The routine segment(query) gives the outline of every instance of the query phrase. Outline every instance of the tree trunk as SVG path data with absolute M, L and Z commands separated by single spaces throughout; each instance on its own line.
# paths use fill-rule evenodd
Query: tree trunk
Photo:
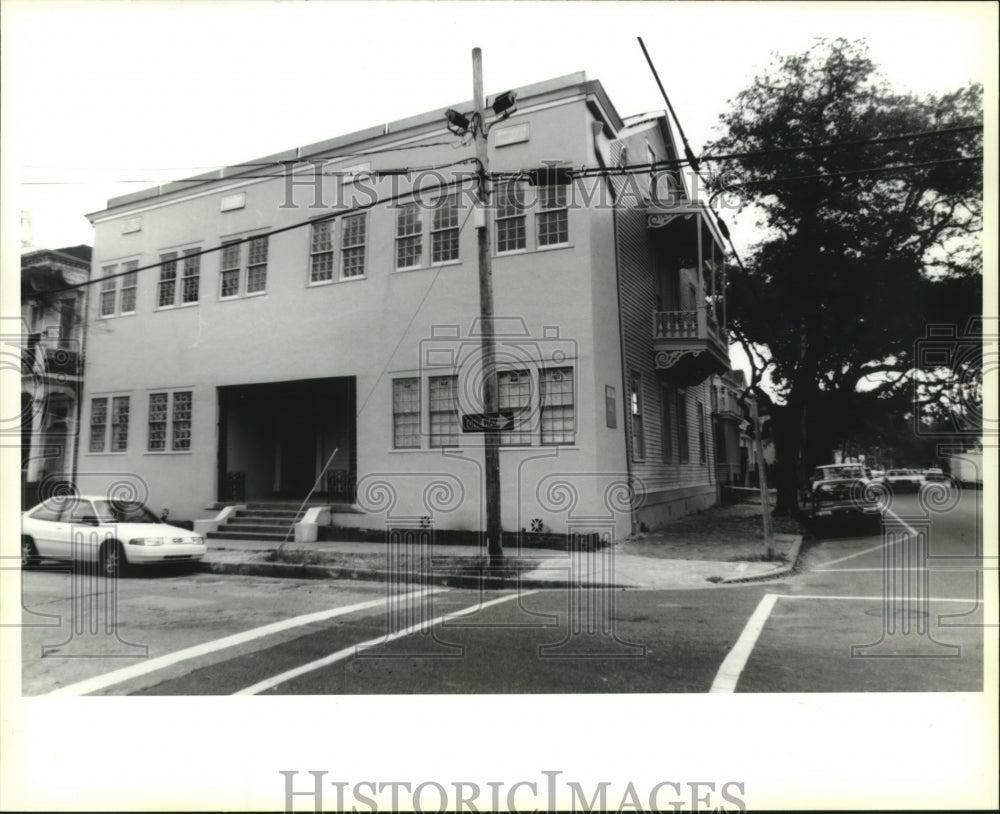
M 777 490 L 777 500 L 773 515 L 794 516 L 799 512 L 798 500 L 799 476 L 798 467 L 802 440 L 801 423 L 801 409 L 792 405 L 772 407 L 772 417 L 776 455 L 775 472 L 775 483 Z

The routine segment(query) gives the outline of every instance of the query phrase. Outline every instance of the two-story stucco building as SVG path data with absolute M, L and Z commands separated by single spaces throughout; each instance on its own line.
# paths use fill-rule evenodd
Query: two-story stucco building
M 483 529 L 483 435 L 461 432 L 461 415 L 480 411 L 477 228 L 485 221 L 491 234 L 500 408 L 515 412 L 515 428 L 501 435 L 502 520 L 505 531 L 596 531 L 621 535 L 712 504 L 717 498 L 709 377 L 728 368 L 721 280 L 722 242 L 714 219 L 677 174 L 624 173 L 621 166 L 678 159 L 664 114 L 621 119 L 599 83 L 577 74 L 517 89 L 517 111 L 506 120 L 489 122 L 490 206 L 473 208 L 474 148 L 447 127 L 443 109 L 110 200 L 106 209 L 93 215 L 95 246 L 80 473 L 111 482 L 118 472 L 137 475 L 154 508 L 169 507 L 172 517 L 205 517 L 213 503 L 299 501 L 315 487 L 334 504 L 333 524 L 373 529 L 412 521 L 446 529 Z M 564 186 L 534 186 L 511 175 L 552 163 L 587 169 Z

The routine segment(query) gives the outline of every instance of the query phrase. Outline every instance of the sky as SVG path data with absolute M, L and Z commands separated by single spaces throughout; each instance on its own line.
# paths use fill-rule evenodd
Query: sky
M 931 93 L 989 79 L 995 53 L 995 26 L 989 25 L 991 4 L 931 3 L 568 3 L 472 2 L 361 4 L 333 2 L 66 2 L 9 0 L 3 3 L 3 108 L 5 213 L 29 247 L 46 248 L 93 242 L 86 213 L 103 209 L 108 197 L 471 99 L 471 48 L 483 48 L 486 94 L 581 70 L 600 80 L 622 116 L 663 108 L 663 102 L 635 38 L 641 34 L 695 152 L 715 136 L 719 114 L 775 52 L 799 52 L 817 36 L 864 38 L 893 85 Z M 733 231 L 738 246 L 752 243 L 752 223 Z
M 662 109 L 662 99 L 636 40 L 641 34 L 695 152 L 714 137 L 719 115 L 775 53 L 801 53 L 817 37 L 864 38 L 892 86 L 921 93 L 940 92 L 981 80 L 991 103 L 997 99 L 997 5 L 993 3 L 703 3 L 699 2 L 491 3 L 206 2 L 2 0 L 2 126 L 1 269 L 14 270 L 23 245 L 50 248 L 93 242 L 86 213 L 101 210 L 112 196 L 468 100 L 472 97 L 471 49 L 482 47 L 487 94 L 582 70 L 601 81 L 621 116 Z M 748 777 L 754 807 L 776 807 L 778 797 L 754 796 L 758 789 L 799 789 L 798 807 L 836 806 L 836 792 L 849 789 L 854 804 L 877 801 L 884 771 L 900 777 L 907 770 L 906 749 L 927 750 L 927 744 L 891 742 L 885 767 L 855 767 L 849 743 L 823 743 L 822 713 L 853 716 L 899 709 L 899 721 L 926 720 L 934 730 L 942 777 L 963 776 L 946 744 L 960 742 L 982 714 L 978 705 L 944 692 L 911 707 L 905 698 L 845 698 L 746 699 L 722 712 L 708 698 L 610 698 L 513 698 L 480 708 L 476 699 L 449 699 L 448 714 L 414 746 L 395 736 L 380 740 L 382 779 L 433 743 L 458 771 L 488 771 L 505 778 L 511 761 L 551 744 L 554 768 L 589 765 L 591 773 L 625 771 L 671 779 L 719 779 L 721 770 Z M 172 754 L 171 782 L 214 790 L 202 803 L 273 809 L 280 799 L 250 800 L 251 790 L 277 782 L 277 769 L 338 769 L 325 761 L 345 754 L 344 734 L 361 728 L 370 744 L 381 726 L 393 734 L 408 712 L 402 702 L 328 699 L 238 705 L 190 698 L 134 706 L 135 699 L 92 699 L 108 705 L 32 705 L 19 734 L 43 738 L 29 754 L 45 757 L 29 776 L 86 792 L 97 777 L 140 795 L 145 777 L 158 787 L 162 772 L 140 752 L 124 771 L 120 762 L 132 744 L 114 740 L 119 722 L 140 718 L 143 745 L 157 734 L 156 755 Z M 62 726 L 94 726 L 96 745 L 107 741 L 115 761 L 94 774 L 86 756 L 58 755 L 56 732 Z M 638 748 L 648 740 L 643 763 L 624 766 L 593 757 Z M 808 776 L 797 780 L 783 773 L 787 761 L 797 764 L 803 746 L 817 756 Z M 16 276 L 8 271 L 0 279 L 3 314 L 16 313 Z M 738 249 L 754 242 L 754 223 L 726 217 Z M 213 749 L 220 726 L 235 734 L 228 749 Z M 988 143 L 996 145 L 995 111 L 988 119 Z M 618 742 L 603 738 L 603 727 L 617 724 Z M 926 803 L 917 798 L 887 801 L 893 807 Z M 996 176 L 995 152 L 987 162 L 987 179 Z M 419 709 L 438 708 L 436 699 L 423 699 Z

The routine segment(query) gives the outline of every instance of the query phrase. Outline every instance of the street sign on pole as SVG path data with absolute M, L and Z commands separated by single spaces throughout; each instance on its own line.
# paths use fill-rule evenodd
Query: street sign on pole
M 507 409 L 494 413 L 466 414 L 462 415 L 462 431 L 465 433 L 499 431 L 508 431 L 514 428 L 514 412 Z

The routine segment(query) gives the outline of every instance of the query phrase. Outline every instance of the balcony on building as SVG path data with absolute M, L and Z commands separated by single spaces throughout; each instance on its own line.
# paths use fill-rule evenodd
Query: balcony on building
M 727 334 L 725 328 L 726 318 L 723 240 L 713 216 L 702 204 L 684 202 L 672 205 L 668 203 L 647 207 L 647 230 L 653 245 L 656 300 L 652 315 L 652 342 L 655 366 L 679 384 L 689 385 L 698 384 L 710 376 L 724 373 L 730 369 Z

